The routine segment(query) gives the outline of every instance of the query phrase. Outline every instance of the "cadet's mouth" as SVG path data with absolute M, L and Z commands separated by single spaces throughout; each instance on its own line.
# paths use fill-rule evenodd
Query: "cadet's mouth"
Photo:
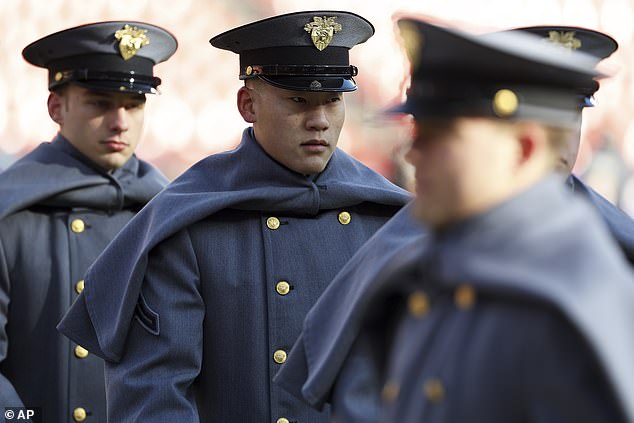
M 105 145 L 109 150 L 114 152 L 118 152 L 122 151 L 128 147 L 128 144 L 124 142 L 115 140 L 105 140 L 100 143 L 104 145 Z
M 311 140 L 305 142 L 301 144 L 302 147 L 307 150 L 313 152 L 322 152 L 326 150 L 329 146 L 328 142 L 324 140 Z

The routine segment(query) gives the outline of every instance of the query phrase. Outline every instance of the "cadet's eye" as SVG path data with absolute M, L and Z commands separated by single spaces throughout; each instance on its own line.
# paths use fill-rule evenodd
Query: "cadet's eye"
M 141 109 L 144 107 L 145 103 L 143 102 L 139 102 L 137 103 L 130 103 L 125 105 L 125 108 L 126 110 Z
M 102 109 L 107 109 L 110 105 L 110 103 L 106 100 L 95 99 L 93 100 L 89 100 L 88 103 L 90 105 L 97 108 Z
M 298 103 L 306 103 L 306 99 L 302 97 L 292 97 L 290 98 L 293 102 Z

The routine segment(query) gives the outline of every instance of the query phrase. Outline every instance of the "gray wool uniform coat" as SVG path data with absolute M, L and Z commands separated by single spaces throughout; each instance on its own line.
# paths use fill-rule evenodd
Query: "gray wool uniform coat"
M 0 175 L 0 407 L 41 407 L 40 422 L 73 422 L 85 414 L 85 422 L 105 422 L 106 416 L 103 360 L 59 334 L 55 328 L 56 324 L 84 288 L 84 275 L 88 267 L 114 236 L 148 200 L 166 185 L 167 181 L 155 168 L 133 157 L 121 168 L 110 174 L 99 170 L 60 135 L 50 143 L 43 143 Z
M 375 289 L 382 273 L 420 251 L 428 232 L 411 217 L 411 204 L 404 207 L 365 243 L 334 279 L 328 288 L 308 313 L 294 350 L 299 352 L 291 355 L 276 377 L 277 382 L 308 403 L 319 409 L 329 402 L 343 364 L 359 334 L 362 319 L 353 306 Z M 565 183 L 574 192 L 590 202 L 630 263 L 634 266 L 634 220 L 576 177 L 570 174 Z M 376 403 L 371 399 L 377 395 L 372 393 L 368 382 L 365 399 L 360 395 L 354 399 L 362 406 L 356 408 L 358 412 L 370 416 L 377 416 Z
M 244 131 L 242 142 L 235 150 L 206 158 L 179 177 L 135 217 L 88 272 L 86 289 L 59 325 L 60 331 L 106 359 L 108 415 L 112 422 L 271 422 L 326 423 L 329 419 L 328 412 L 318 413 L 274 385 L 271 379 L 279 369 L 298 334 L 306 312 L 353 253 L 411 197 L 404 191 L 338 149 L 323 172 L 315 176 L 304 176 L 291 171 L 270 158 L 257 143 L 250 128 Z
M 301 335 L 274 381 L 318 409 L 331 403 L 335 422 L 504 421 L 551 422 L 580 421 L 633 421 L 634 369 L 631 359 L 634 349 L 631 327 L 634 322 L 634 278 L 623 253 L 628 227 L 610 236 L 605 223 L 599 220 L 598 210 L 611 231 L 618 226 L 599 208 L 594 208 L 564 190 L 558 179 L 551 179 L 484 215 L 439 236 L 424 233 L 403 210 L 374 235 L 340 273 L 307 316 Z M 623 248 L 620 252 L 614 238 Z

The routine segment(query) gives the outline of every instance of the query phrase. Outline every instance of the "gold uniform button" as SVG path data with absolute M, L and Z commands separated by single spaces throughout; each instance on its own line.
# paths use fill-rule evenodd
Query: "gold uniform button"
M 276 292 L 280 295 L 283 296 L 287 295 L 290 291 L 290 284 L 286 281 L 279 281 L 276 285 L 275 290 L 276 288 Z
M 79 280 L 75 285 L 75 290 L 77 294 L 81 294 L 83 292 L 85 284 L 84 280 Z
M 473 307 L 475 303 L 476 299 L 476 291 L 472 286 L 467 284 L 463 284 L 456 289 L 454 296 L 454 300 L 457 307 L 462 310 L 467 310 Z
M 85 420 L 86 420 L 87 414 L 85 409 L 80 407 L 73 409 L 73 419 L 77 422 L 81 422 Z
M 351 220 L 351 216 L 349 212 L 343 211 L 338 214 L 338 218 L 339 222 L 343 225 L 347 225 L 349 224 Z
M 436 378 L 431 378 L 426 381 L 423 388 L 425 396 L 429 401 L 434 402 L 439 402 L 444 398 L 445 392 L 444 386 L 440 380 Z
M 400 390 L 400 386 L 394 382 L 389 382 L 384 385 L 382 392 L 382 398 L 384 402 L 389 403 L 394 401 L 398 396 Z
M 276 350 L 274 353 L 273 357 L 274 361 L 278 364 L 282 364 L 286 361 L 287 357 L 287 353 L 283 350 Z
M 75 348 L 74 353 L 76 357 L 81 359 L 86 358 L 89 354 L 88 350 L 87 350 L 78 344 Z
M 269 229 L 274 230 L 278 229 L 280 225 L 280 222 L 278 218 L 274 217 L 269 217 L 266 222 L 266 224 Z
M 63 77 L 63 73 L 61 72 L 57 72 L 54 77 L 55 81 L 59 82 Z
M 84 231 L 85 229 L 85 224 L 83 220 L 79 219 L 76 219 L 71 222 L 71 230 L 76 233 L 80 233 Z
M 424 316 L 429 312 L 430 306 L 430 302 L 428 296 L 424 292 L 420 291 L 415 291 L 409 295 L 408 300 L 408 308 L 409 312 L 412 316 L 416 318 L 420 318 Z
M 276 422 L 277 423 L 289 423 L 291 422 L 287 419 L 282 417 L 283 418 L 278 418 Z

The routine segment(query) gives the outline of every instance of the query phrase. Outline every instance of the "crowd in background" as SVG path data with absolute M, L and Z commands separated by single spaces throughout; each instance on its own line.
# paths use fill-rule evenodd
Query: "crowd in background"
M 314 8 L 353 10 L 371 20 L 377 29 L 372 40 L 351 52 L 351 60 L 362 70 L 356 79 L 362 90 L 347 97 L 347 121 L 342 133 L 340 147 L 388 178 L 408 188 L 408 170 L 401 157 L 409 135 L 409 125 L 379 118 L 377 112 L 401 99 L 407 68 L 394 34 L 392 14 L 396 11 L 408 11 L 471 23 L 483 30 L 545 24 L 570 24 L 607 32 L 619 42 L 619 50 L 603 64 L 615 76 L 604 82 L 596 96 L 596 107 L 585 110 L 581 149 L 575 172 L 613 202 L 634 216 L 634 180 L 631 176 L 634 165 L 634 121 L 631 117 L 634 107 L 633 72 L 629 69 L 634 60 L 634 2 L 630 0 L 488 0 L 473 2 L 468 0 L 367 2 L 356 0 L 335 1 L 263 0 L 245 0 L 238 5 L 226 0 L 186 0 L 175 2 L 164 0 L 138 0 L 125 5 L 105 0 L 95 0 L 86 8 L 79 0 L 6 0 L 0 3 L 0 27 L 4 28 L 0 41 L 0 168 L 4 168 L 43 141 L 48 141 L 56 127 L 45 112 L 47 93 L 41 89 L 47 74 L 23 61 L 20 51 L 32 40 L 48 33 L 87 22 L 125 18 L 154 22 L 169 29 L 180 41 L 174 59 L 157 67 L 163 79 L 161 100 L 149 99 L 145 137 L 138 150 L 138 155 L 154 164 L 172 179 L 204 156 L 234 147 L 244 123 L 234 112 L 235 92 L 239 86 L 235 61 L 231 53 L 212 48 L 207 41 L 214 34 L 244 22 L 294 10 Z

